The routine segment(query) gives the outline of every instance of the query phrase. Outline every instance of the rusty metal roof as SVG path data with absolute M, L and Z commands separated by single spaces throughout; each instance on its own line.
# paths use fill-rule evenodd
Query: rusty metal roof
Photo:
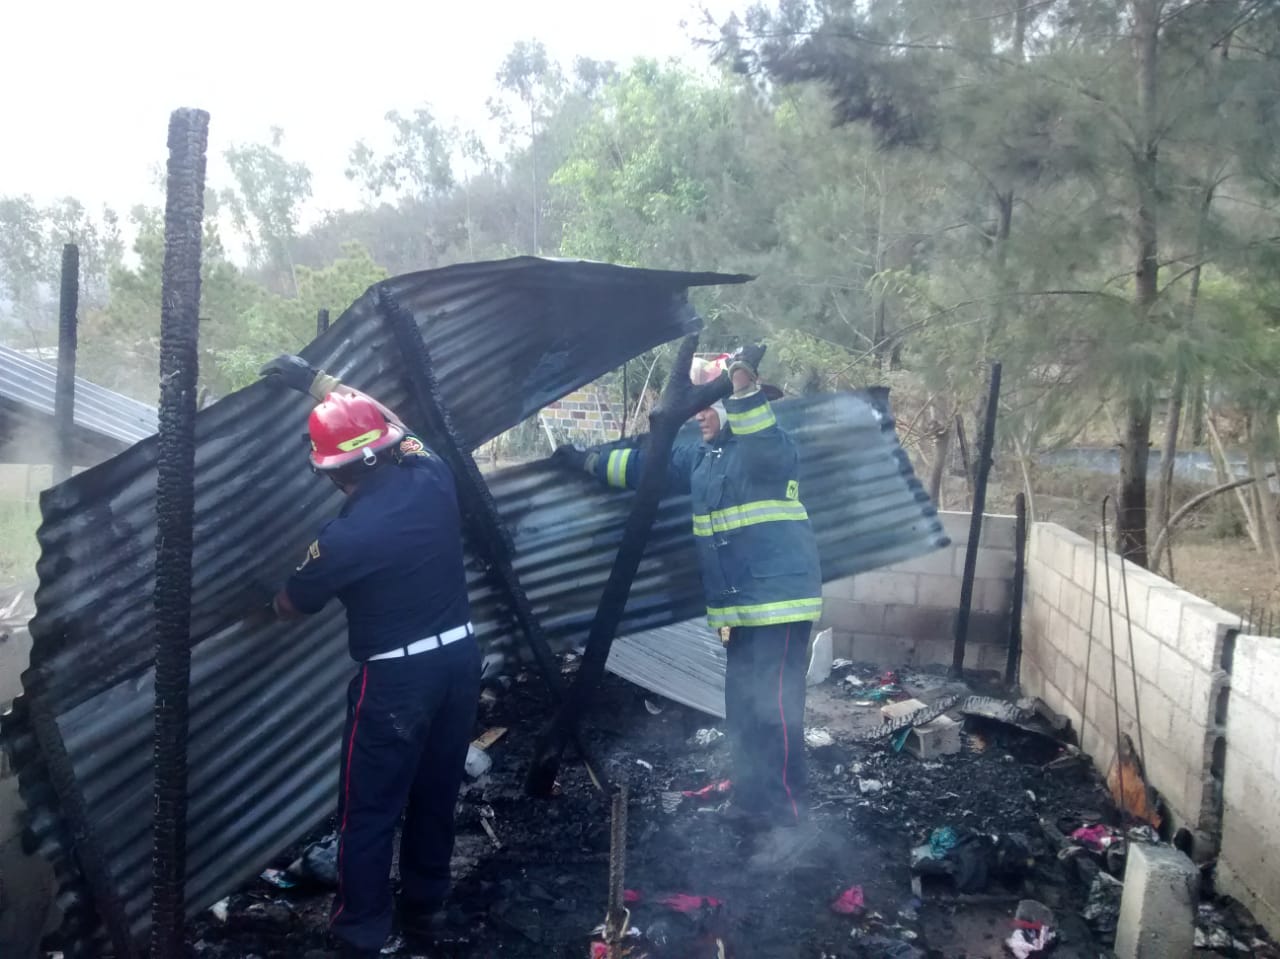
M 0 462 L 47 462 L 51 449 L 45 442 L 54 436 L 54 400 L 57 368 L 27 356 L 16 350 L 0 346 Z M 73 460 L 79 466 L 93 465 L 157 432 L 157 411 L 153 408 L 78 377 L 75 381 Z
M 192 912 L 206 907 L 261 869 L 268 860 L 323 819 L 333 807 L 344 686 L 352 667 L 346 655 L 345 618 L 339 605 L 298 623 L 253 628 L 242 622 L 250 585 L 273 586 L 286 575 L 319 523 L 338 509 L 340 494 L 304 467 L 306 402 L 255 383 L 198 414 L 189 764 L 188 895 Z M 64 894 L 63 946 L 69 955 L 97 955 L 103 946 L 102 923 L 140 942 L 149 920 L 155 441 L 149 440 L 45 493 L 31 668 L 23 675 L 24 691 L 0 729 L 31 815 L 27 838 L 53 861 Z M 526 259 L 420 273 L 389 281 L 401 303 L 413 312 L 433 355 L 442 394 L 472 448 L 631 356 L 697 327 L 684 286 L 743 279 Z M 947 539 L 900 446 L 879 396 L 844 394 L 779 403 L 778 416 L 800 445 L 805 470 L 802 491 L 818 534 L 826 579 L 880 566 L 942 547 Z M 548 633 L 561 647 L 584 637 L 625 523 L 629 496 L 539 463 L 490 474 L 489 485 L 514 541 L 516 571 Z M 621 629 L 634 633 L 697 616 L 701 603 L 686 497 L 665 500 Z M 398 360 L 367 293 L 303 354 L 396 407 L 405 401 Z M 519 646 L 507 605 L 473 559 L 468 579 L 478 634 L 491 649 Z

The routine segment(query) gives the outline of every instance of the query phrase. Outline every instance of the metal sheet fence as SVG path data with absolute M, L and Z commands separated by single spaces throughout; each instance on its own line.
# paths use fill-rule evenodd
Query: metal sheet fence
M 203 410 L 198 423 L 196 559 L 193 597 L 188 894 L 191 911 L 208 907 L 326 816 L 333 804 L 344 686 L 352 667 L 346 657 L 344 618 L 338 606 L 297 624 L 253 627 L 242 621 L 253 593 L 245 583 L 275 584 L 292 566 L 317 524 L 339 505 L 329 484 L 302 469 L 304 403 L 256 385 Z M 154 442 L 149 441 L 46 493 L 31 671 L 2 731 L 31 814 L 29 839 L 54 861 L 62 888 L 68 954 L 101 955 L 100 920 L 140 940 L 148 924 L 151 788 L 151 585 L 154 572 Z M 551 395 L 566 392 L 650 345 L 679 335 L 697 322 L 675 284 L 693 282 L 687 275 L 647 274 L 645 282 L 618 268 L 533 261 L 522 268 L 499 265 L 496 273 L 463 269 L 416 290 L 399 279 L 436 360 L 442 391 L 472 447 L 527 416 Z M 843 394 L 778 403 L 779 419 L 797 439 L 804 467 L 801 493 L 814 521 L 827 580 L 874 568 L 944 546 L 946 536 L 898 443 L 880 395 Z M 563 647 L 584 637 L 622 532 L 630 497 L 540 463 L 493 473 L 489 484 L 514 541 L 516 571 L 550 637 Z M 702 602 L 686 497 L 666 499 L 626 610 L 623 631 L 644 631 L 698 616 Z M 366 296 L 305 353 L 356 386 L 375 389 L 393 405 L 403 400 L 396 363 Z M 490 648 L 517 649 L 507 605 L 473 560 L 469 578 L 478 635 Z M 524 348 L 520 358 L 495 339 L 495 323 Z M 564 337 L 565 324 L 589 341 L 589 349 Z M 465 361 L 467 351 L 440 328 L 467 342 L 475 371 Z

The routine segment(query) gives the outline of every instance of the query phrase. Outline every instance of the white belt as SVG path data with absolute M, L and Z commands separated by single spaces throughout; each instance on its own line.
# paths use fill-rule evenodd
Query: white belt
M 471 623 L 466 624 L 419 640 L 405 646 L 400 647 L 369 657 L 368 661 L 402 658 L 442 647 L 467 637 L 473 635 L 473 627 Z

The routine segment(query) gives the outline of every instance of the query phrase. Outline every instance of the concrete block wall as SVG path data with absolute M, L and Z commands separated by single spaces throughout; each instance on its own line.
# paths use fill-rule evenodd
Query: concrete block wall
M 969 513 L 948 512 L 939 514 L 952 544 L 947 548 L 917 559 L 826 584 L 824 588 L 824 613 L 818 629 L 832 627 L 835 656 L 892 666 L 952 663 L 953 641 L 970 520 Z M 1015 524 L 1012 516 L 986 515 L 980 540 L 966 654 L 966 668 L 1004 671 L 1006 662 L 1011 609 Z
M 1222 776 L 1223 794 L 1222 836 L 1216 876 L 1218 889 L 1244 903 L 1259 921 L 1274 934 L 1280 931 L 1280 804 L 1275 800 L 1280 791 L 1280 637 L 1239 636 L 1235 640 L 1233 655 L 1229 656 L 1230 676 L 1229 698 L 1219 705 L 1226 711 L 1226 737 L 1213 757 Z
M 1209 854 L 1215 848 L 1221 825 L 1221 770 L 1212 763 L 1215 746 L 1224 735 L 1228 681 L 1224 660 L 1240 618 L 1139 567 L 1126 562 L 1127 597 L 1120 581 L 1121 560 L 1113 554 L 1095 560 L 1094 544 L 1055 524 L 1039 522 L 1032 527 L 1028 549 L 1020 684 L 1026 694 L 1038 696 L 1071 719 L 1097 766 L 1105 774 L 1116 754 L 1116 706 L 1118 702 L 1121 733 L 1139 743 L 1137 716 L 1141 716 L 1147 778 L 1166 800 L 1175 829 L 1184 826 L 1195 833 L 1197 854 Z M 1112 638 L 1114 629 L 1115 681 L 1112 672 Z M 1112 597 L 1111 607 L 1106 603 L 1108 578 Z
M 588 385 L 546 406 L 539 415 L 544 425 L 557 435 L 558 439 L 593 445 L 617 439 L 619 426 L 618 415 L 603 390 L 593 385 Z

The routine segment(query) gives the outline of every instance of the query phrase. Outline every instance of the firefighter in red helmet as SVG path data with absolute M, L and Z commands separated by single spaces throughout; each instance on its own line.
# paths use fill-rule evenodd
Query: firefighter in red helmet
M 348 497 L 337 517 L 325 524 L 274 601 L 275 613 L 283 619 L 318 612 L 333 598 L 347 609 L 349 654 L 361 666 L 349 685 L 339 773 L 338 885 L 329 926 L 345 957 L 376 957 L 391 932 L 394 913 L 390 877 L 396 826 L 404 813 L 399 852 L 400 889 L 397 903 L 401 930 L 409 939 L 430 939 L 449 886 L 454 833 L 454 809 L 475 720 L 482 662 L 471 622 L 464 565 L 461 522 L 454 479 L 448 467 L 385 406 L 294 356 L 281 356 L 262 369 L 266 380 L 303 392 L 319 402 L 309 416 L 310 466 L 333 481 Z

